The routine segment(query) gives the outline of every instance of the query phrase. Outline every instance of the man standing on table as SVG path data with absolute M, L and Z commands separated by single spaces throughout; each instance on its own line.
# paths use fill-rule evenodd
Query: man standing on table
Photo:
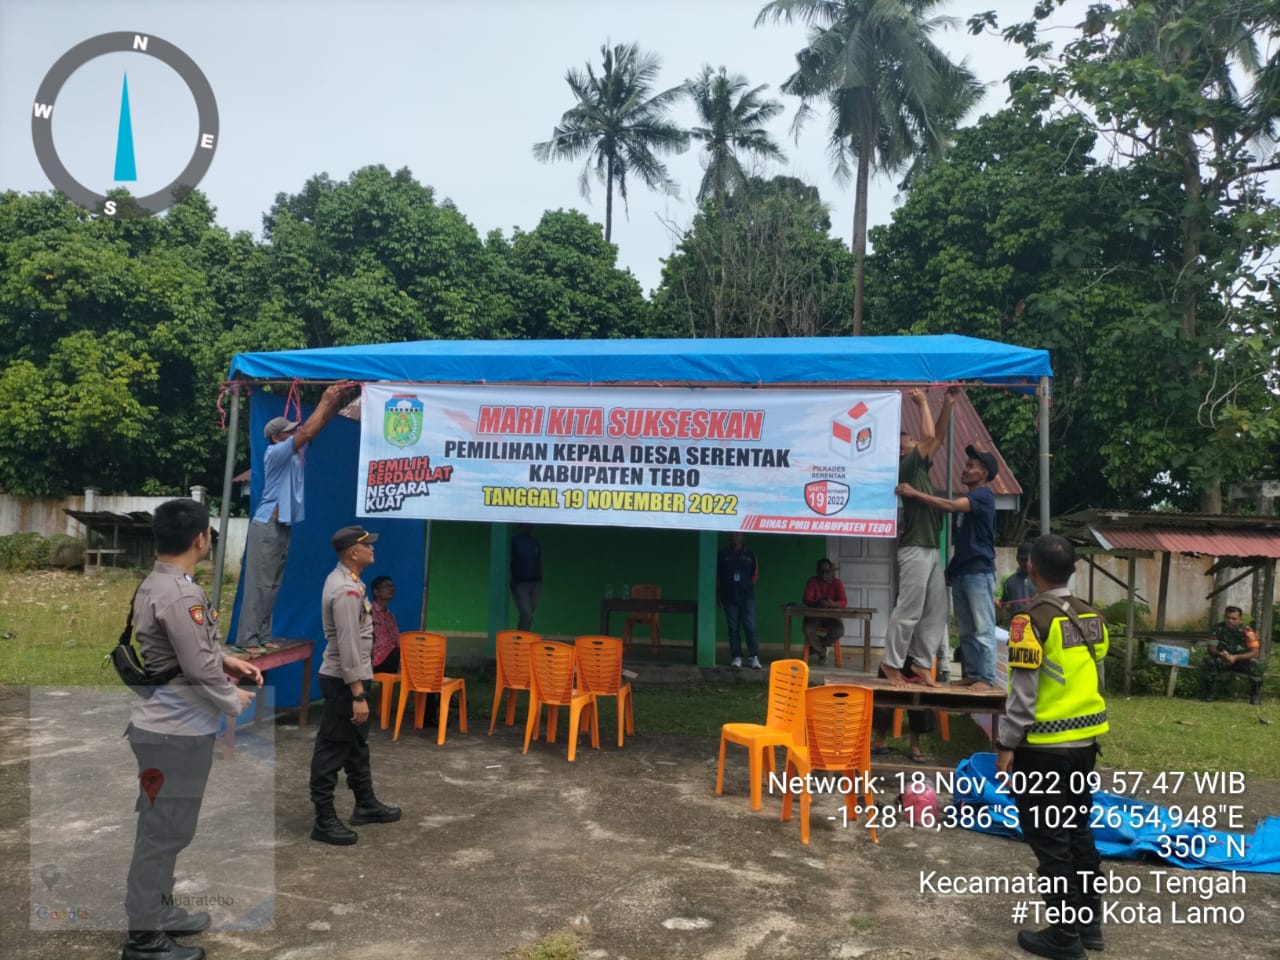
M 333 384 L 327 388 L 311 416 L 301 425 L 282 416 L 270 420 L 263 430 L 268 446 L 263 457 L 263 491 L 247 533 L 244 579 L 244 597 L 237 628 L 237 645 L 243 649 L 261 647 L 271 636 L 271 619 L 290 545 L 292 526 L 304 519 L 304 475 L 302 451 L 340 410 L 351 384 Z
M 913 680 L 902 672 L 908 656 L 924 670 L 913 677 L 929 685 L 937 685 L 926 676 L 935 656 L 939 659 L 939 676 L 945 679 L 950 663 L 945 582 L 939 553 L 942 517 L 936 509 L 917 499 L 904 498 L 897 553 L 898 597 L 889 619 L 879 675 L 901 686 Z M 899 481 L 925 494 L 933 493 L 929 474 L 933 458 L 947 434 L 958 387 L 947 387 L 936 426 L 924 392 L 915 388 L 909 396 L 918 406 L 921 423 L 919 440 L 904 432 L 901 436 Z
M 134 705 L 126 734 L 138 765 L 137 827 L 125 901 L 129 929 L 122 960 L 201 960 L 204 949 L 176 944 L 172 938 L 197 934 L 211 926 L 209 913 L 190 913 L 173 903 L 174 874 L 177 856 L 193 840 L 212 762 L 214 740 L 223 715 L 238 716 L 255 696 L 253 691 L 236 688 L 227 676 L 262 686 L 262 673 L 250 663 L 225 654 L 216 630 L 216 617 L 202 588 L 194 582 L 196 564 L 207 556 L 212 540 L 208 507 L 188 498 L 161 503 L 152 517 L 157 556 L 153 570 L 139 586 L 133 600 L 132 616 L 143 661 L 154 675 L 180 667 L 180 674 Z M 161 780 L 155 793 L 147 791 L 158 770 Z
M 1039 593 L 1024 612 L 1013 617 L 1009 640 L 1009 691 L 996 745 L 998 774 L 1024 774 L 1010 782 L 1023 834 L 1037 859 L 1039 875 L 1051 883 L 1056 892 L 1044 895 L 1050 926 L 1039 931 L 1020 931 L 1017 944 L 1035 955 L 1062 960 L 1085 960 L 1087 950 L 1103 950 L 1101 898 L 1089 886 L 1101 867 L 1091 828 L 1092 795 L 1087 784 L 1099 751 L 1096 738 L 1109 731 L 1102 685 L 1102 662 L 1109 644 L 1105 621 L 1095 609 L 1070 594 L 1066 586 L 1075 568 L 1075 550 L 1070 542 L 1056 535 L 1043 535 L 1033 543 L 1028 572 Z
M 372 611 L 360 573 L 375 561 L 373 544 L 379 537 L 357 525 L 339 529 L 330 539 L 339 561 L 324 583 L 322 595 L 322 621 L 326 644 L 318 679 L 324 699 L 322 717 L 311 764 L 310 793 L 316 816 L 311 839 L 336 845 L 354 844 L 359 837 L 335 815 L 334 796 L 339 770 L 346 771 L 347 784 L 356 797 L 351 824 L 395 822 L 401 818 L 401 809 L 380 803 L 374 794 L 367 737 L 369 716 L 367 692 L 373 673 L 371 660 L 374 634 Z
M 955 550 L 945 572 L 951 587 L 965 678 L 958 683 L 981 690 L 994 689 L 996 661 L 995 638 L 995 499 L 989 485 L 999 470 L 994 455 L 970 445 L 966 447 L 967 459 L 960 478 L 969 491 L 966 496 L 948 499 L 917 490 L 909 483 L 900 483 L 895 492 L 904 498 L 939 511 L 959 514 L 955 530 Z

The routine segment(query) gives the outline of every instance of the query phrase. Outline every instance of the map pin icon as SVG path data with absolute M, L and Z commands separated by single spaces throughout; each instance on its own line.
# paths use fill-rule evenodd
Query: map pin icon
M 147 795 L 153 808 L 155 799 L 164 784 L 164 777 L 161 771 L 155 768 L 149 768 L 140 772 L 139 779 L 143 792 Z
M 55 865 L 47 864 L 40 867 L 39 873 L 50 892 L 60 877 L 60 869 Z

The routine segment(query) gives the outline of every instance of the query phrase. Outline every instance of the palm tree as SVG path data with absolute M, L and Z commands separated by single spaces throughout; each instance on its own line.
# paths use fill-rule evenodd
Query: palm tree
M 713 195 L 721 206 L 728 191 L 746 182 L 747 176 L 738 157 L 742 152 L 764 159 L 783 160 L 785 155 L 762 127 L 783 110 L 779 102 L 761 97 L 768 85 L 747 89 L 748 80 L 740 74 L 728 75 L 724 65 L 716 73 L 706 64 L 698 76 L 686 81 L 685 90 L 692 101 L 701 124 L 689 130 L 691 138 L 704 144 L 707 155 L 706 168 L 697 196 L 698 203 Z
M 762 9 L 755 24 L 771 21 L 802 22 L 811 27 L 807 47 L 796 54 L 797 70 L 782 84 L 782 90 L 803 100 L 793 127 L 797 130 L 812 113 L 814 101 L 825 101 L 829 109 L 829 150 L 838 179 L 849 178 L 851 157 L 856 163 L 853 247 L 855 256 L 854 335 L 861 334 L 865 278 L 867 195 L 871 170 L 895 174 L 921 155 L 939 154 L 947 144 L 948 134 L 981 97 L 983 89 L 966 65 L 953 63 L 931 39 L 932 33 L 953 21 L 931 15 L 942 0 L 774 0 Z
M 658 56 L 643 53 L 635 43 L 602 46 L 603 68 L 598 77 L 589 62 L 584 73 L 571 67 L 565 78 L 578 102 L 563 114 L 550 140 L 532 145 L 534 156 L 541 161 L 587 157 L 578 185 L 584 198 L 590 196 L 590 173 L 594 165 L 596 176 L 606 187 L 605 240 L 611 240 L 614 185 L 626 206 L 628 173 L 636 173 L 648 187 L 675 194 L 677 186 L 656 154 L 679 152 L 688 147 L 688 134 L 667 118 L 668 109 L 683 91 L 682 86 L 651 95 L 660 64 Z

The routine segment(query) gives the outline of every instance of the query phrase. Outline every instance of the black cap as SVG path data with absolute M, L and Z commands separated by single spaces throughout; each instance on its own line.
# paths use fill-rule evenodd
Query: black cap
M 973 445 L 968 445 L 965 449 L 967 457 L 976 461 L 982 464 L 987 474 L 988 481 L 994 480 L 998 472 L 998 464 L 995 456 L 991 453 L 977 450 Z
M 340 554 L 357 543 L 365 543 L 372 544 L 378 540 L 380 535 L 366 531 L 362 526 L 355 525 L 342 528 L 332 535 L 331 542 L 336 552 Z

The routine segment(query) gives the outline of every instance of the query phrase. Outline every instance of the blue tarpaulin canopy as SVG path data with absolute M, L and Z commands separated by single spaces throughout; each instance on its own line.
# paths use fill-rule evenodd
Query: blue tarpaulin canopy
M 538 383 L 592 385 L 611 384 L 737 386 L 970 383 L 998 386 L 1031 393 L 1039 381 L 1052 376 L 1048 352 L 956 335 L 858 338 L 426 341 L 239 354 L 232 361 L 229 379 L 263 382 L 336 381 L 473 384 Z M 339 417 L 308 446 L 306 462 L 306 516 L 294 531 L 272 629 L 276 636 L 316 638 L 318 654 L 323 645 L 319 598 L 321 585 L 334 560 L 328 539 L 333 530 L 355 521 L 359 425 Z M 421 582 L 425 573 L 420 521 L 364 518 L 363 525 L 384 535 L 377 548 L 380 568 L 395 569 L 404 583 Z M 270 418 L 286 412 L 283 396 L 255 393 L 249 415 L 252 464 L 261 464 L 264 450 L 263 428 Z M 277 682 L 282 705 L 298 702 L 301 668 L 283 667 Z M 392 606 L 402 624 L 418 623 L 422 598 L 406 592 Z M 225 520 L 236 439 L 234 425 L 228 439 L 227 487 L 223 499 Z M 704 634 L 714 639 L 715 604 L 707 597 Z M 256 507 L 262 488 L 261 470 L 252 471 L 251 504 Z M 227 635 L 233 637 L 241 600 L 237 596 Z M 218 557 L 214 603 L 220 599 L 222 560 Z M 233 395 L 233 425 L 239 422 L 239 394 Z
M 440 340 L 243 354 L 234 357 L 229 377 L 265 380 L 336 380 L 473 383 L 634 383 L 779 384 L 881 382 L 905 383 L 980 382 L 987 384 L 1033 386 L 1038 378 L 1052 375 L 1048 352 L 955 335 L 933 336 L 836 338 L 457 341 Z

